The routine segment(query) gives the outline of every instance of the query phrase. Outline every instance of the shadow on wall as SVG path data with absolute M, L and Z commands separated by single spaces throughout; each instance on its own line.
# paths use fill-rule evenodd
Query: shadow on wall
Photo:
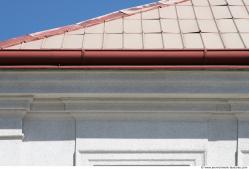
M 4 71 L 0 73 L 1 86 L 0 84 L 0 93 L 244 93 L 249 93 L 248 83 L 249 73 L 240 71 L 164 71 L 61 71 L 63 72 L 55 71 L 20 71 L 16 72 L 14 71 L 4 72 Z
M 121 120 L 110 121 L 106 120 L 78 121 L 75 131 L 75 123 L 74 119 L 70 118 L 56 118 L 54 117 L 49 119 L 31 118 L 28 117 L 24 119 L 23 128 L 24 134 L 25 136 L 24 141 L 52 141 L 75 140 L 75 135 L 77 135 L 77 138 L 87 139 L 91 138 L 108 139 L 179 139 L 206 139 L 214 141 L 223 140 L 237 140 L 237 121 L 233 120 L 219 121 L 221 120 L 205 121 L 158 121 L 160 120 L 152 121 L 119 121 Z

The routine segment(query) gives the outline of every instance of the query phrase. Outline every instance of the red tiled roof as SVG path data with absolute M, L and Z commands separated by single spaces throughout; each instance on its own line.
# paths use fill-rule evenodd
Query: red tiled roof
M 140 12 L 143 12 L 152 10 L 157 8 L 164 7 L 174 4 L 182 3 L 191 0 L 172 0 L 168 1 L 163 0 L 161 1 L 144 5 L 130 8 L 111 13 L 106 15 L 95 18 L 88 20 L 75 24 L 61 27 L 44 31 L 31 34 L 18 37 L 14 38 L 4 41 L 0 42 L 0 49 L 6 48 L 12 46 L 20 44 L 24 42 L 29 42 L 45 38 L 56 35 L 63 34 L 63 33 L 73 31 L 92 26 L 108 21 L 130 16 L 134 15 Z

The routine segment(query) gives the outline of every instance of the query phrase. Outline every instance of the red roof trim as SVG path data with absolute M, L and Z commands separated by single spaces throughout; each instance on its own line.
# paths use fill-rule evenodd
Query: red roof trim
M 0 66 L 0 70 L 249 70 L 249 66 L 243 66 L 225 65 L 202 65 L 186 66 L 182 65 L 168 66 L 49 66 L 43 65 L 45 66 Z
M 158 8 L 173 5 L 169 4 L 160 2 L 157 2 L 137 7 L 133 7 L 122 11 L 119 11 L 109 14 L 96 18 L 81 22 L 81 23 L 66 26 L 53 29 L 42 32 L 35 33 L 15 38 L 0 42 L 0 49 L 8 48 L 9 47 L 20 44 L 24 42 L 28 42 L 32 41 L 46 38 L 52 36 L 57 35 L 76 30 L 92 26 L 108 21 L 137 14 L 138 13 L 142 11 L 144 11 L 143 12 L 152 10 Z M 190 0 L 177 0 L 177 1 L 173 3 L 174 4 L 182 3 Z M 125 12 L 123 11 L 128 11 L 130 12 Z
M 246 49 L 242 50 L 235 49 L 225 50 L 219 50 L 215 49 L 211 50 L 197 50 L 193 50 L 83 50 L 85 51 L 79 50 L 0 50 L 0 65 L 5 66 L 12 66 L 39 65 L 37 66 L 46 65 L 80 66 L 82 65 L 87 66 L 104 66 L 108 65 L 113 66 L 154 66 L 185 65 L 232 65 L 237 66 L 241 65 L 248 66 L 249 64 L 249 50 Z

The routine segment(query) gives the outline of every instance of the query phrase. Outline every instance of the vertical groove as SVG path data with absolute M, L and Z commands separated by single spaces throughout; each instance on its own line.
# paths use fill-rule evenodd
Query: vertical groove
M 180 33 L 182 44 L 183 49 L 187 49 L 186 48 L 184 41 L 183 34 L 180 23 L 179 15 L 177 9 L 176 4 L 174 4 L 175 11 L 176 13 L 177 21 Z
M 243 1 L 245 0 L 241 0 L 243 4 L 246 9 L 246 10 L 249 15 L 249 8 L 247 8 L 247 6 L 245 2 Z M 249 6 L 249 5 L 248 4 L 248 6 Z
M 77 132 L 76 134 L 77 127 L 77 123 L 75 117 L 74 120 L 74 137 L 75 135 L 74 142 L 74 149 L 73 162 L 73 166 L 74 166 L 78 165 L 75 163 L 77 162 L 76 159 L 77 146 L 76 146 Z
M 47 38 L 42 39 L 41 48 L 39 49 L 43 49 L 44 48 L 44 44 L 46 39 Z
M 83 27 L 84 33 L 83 31 L 82 37 L 82 41 L 81 48 L 83 51 L 84 47 L 85 35 L 85 28 Z
M 60 48 L 61 49 L 63 49 L 63 47 L 65 39 L 66 34 L 64 32 L 63 36 L 62 41 Z
M 244 42 L 242 37 L 240 33 L 237 25 L 235 21 L 236 18 L 234 18 L 231 11 L 230 6 L 227 0 L 224 1 L 228 4 L 228 9 L 231 16 L 232 16 L 232 20 L 234 24 L 238 35 L 239 35 L 240 39 L 243 44 L 244 48 L 246 48 L 246 44 Z M 245 6 L 245 8 L 246 8 L 246 7 Z
M 204 50 L 206 50 L 206 44 L 205 46 L 204 42 L 202 35 L 202 32 L 200 27 L 199 20 L 202 20 L 197 18 L 196 10 L 195 6 L 196 7 L 193 3 L 192 5 L 193 11 L 194 12 L 195 20 L 197 24 L 200 36 L 202 43 L 203 48 L 204 46 Z
M 124 17 L 122 17 L 122 49 L 126 49 L 125 48 L 124 42 L 125 44 L 124 39 L 125 35 L 124 26 Z
M 218 31 L 219 36 L 221 40 L 223 47 L 224 48 L 226 48 L 225 44 L 221 35 L 221 32 L 219 28 L 217 23 L 217 19 L 215 17 L 212 6 L 209 0 L 208 1 L 209 7 L 211 11 L 214 21 Z M 215 6 L 220 6 L 218 5 L 212 5 Z
M 235 166 L 236 166 L 240 165 L 238 164 L 239 156 L 239 120 L 237 117 L 237 134 L 236 147 L 235 161 Z
M 158 9 L 159 20 L 161 33 L 162 45 L 164 50 L 166 47 L 164 42 L 164 38 L 163 34 L 164 36 L 163 32 L 162 23 L 162 19 L 160 11 L 160 6 Z
M 104 21 L 104 26 L 102 36 L 102 40 L 101 49 L 104 49 L 105 37 L 106 33 L 105 29 L 106 31 L 106 21 Z
M 20 45 L 19 49 L 23 49 L 23 46 L 25 42 L 22 42 Z
M 144 42 L 145 44 L 144 38 L 144 34 L 143 21 L 142 14 L 140 11 L 140 19 L 141 29 L 142 33 L 141 31 L 142 39 L 142 49 L 145 49 L 145 45 Z
M 22 135 L 24 136 L 22 137 L 22 142 L 24 141 L 25 138 L 24 138 L 26 136 L 24 135 L 24 118 L 25 118 L 26 114 L 23 116 L 23 118 L 21 119 L 21 129 L 22 129 Z M 26 112 L 27 113 L 27 112 Z
M 42 46 L 44 42 L 44 39 L 41 39 L 41 43 L 39 49 L 42 49 Z

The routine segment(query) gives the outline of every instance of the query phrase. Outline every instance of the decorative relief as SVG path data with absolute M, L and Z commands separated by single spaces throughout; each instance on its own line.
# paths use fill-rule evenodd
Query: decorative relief
M 97 151 L 93 150 L 95 151 L 80 151 L 81 160 L 80 164 L 82 165 L 103 166 L 196 166 L 205 165 L 205 151 L 122 151 L 124 150 L 118 151 L 120 150 L 112 151 L 100 151 L 102 150 Z
M 249 150 L 241 150 L 242 156 L 240 160 L 241 160 L 242 164 L 239 164 L 245 166 L 249 166 Z

